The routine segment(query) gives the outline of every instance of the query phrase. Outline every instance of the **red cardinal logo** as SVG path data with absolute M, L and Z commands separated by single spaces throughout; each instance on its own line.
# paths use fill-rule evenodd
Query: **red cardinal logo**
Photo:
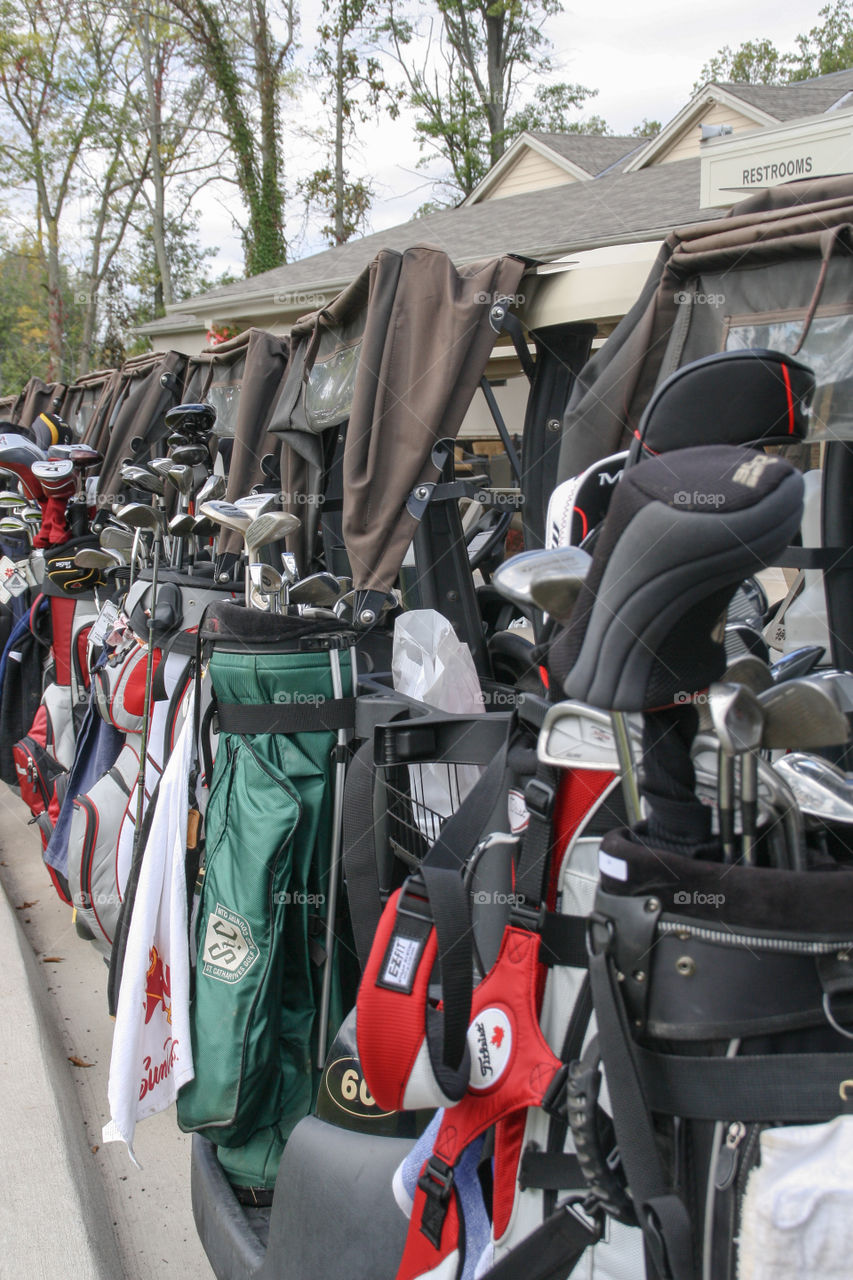
M 155 947 L 151 946 L 149 955 L 150 963 L 147 971 L 145 1025 L 149 1023 L 157 1007 L 161 1002 L 168 1022 L 171 1024 L 171 1006 L 166 1003 L 167 999 L 170 995 L 170 972 L 169 967 L 165 966 Z
M 494 1045 L 496 1048 L 500 1049 L 505 1033 L 504 1029 L 499 1026 L 495 1026 L 491 1037 L 490 1044 Z

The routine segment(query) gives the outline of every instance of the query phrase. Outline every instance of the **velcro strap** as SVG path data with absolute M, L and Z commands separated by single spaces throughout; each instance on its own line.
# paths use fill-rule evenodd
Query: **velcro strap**
M 651 1051 L 635 1044 L 634 1051 L 642 1076 L 646 1100 L 651 1111 L 696 1120 L 716 1120 L 735 1118 L 747 1122 L 816 1122 L 833 1118 L 842 1111 L 841 1086 L 846 1079 L 853 1078 L 853 1054 L 820 1053 L 757 1055 L 742 1057 L 712 1057 L 678 1056 Z
M 287 734 L 324 731 L 333 732 L 354 727 L 356 700 L 353 696 L 340 699 L 326 699 L 301 703 L 262 704 L 218 703 L 217 714 L 219 732 L 245 735 L 258 734 Z
M 551 967 L 560 965 L 586 970 L 588 957 L 586 945 L 587 922 L 585 918 L 550 912 L 546 912 L 541 927 L 541 939 L 539 959 L 542 964 Z
M 549 1152 L 526 1150 L 522 1156 L 519 1168 L 519 1186 L 521 1190 L 531 1189 L 558 1190 L 586 1189 L 586 1183 L 578 1160 L 575 1155 L 563 1152 Z

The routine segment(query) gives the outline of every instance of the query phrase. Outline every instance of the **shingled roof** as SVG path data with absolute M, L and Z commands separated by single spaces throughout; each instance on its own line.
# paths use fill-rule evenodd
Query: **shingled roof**
M 728 83 L 720 86 L 747 103 L 767 113 L 781 122 L 824 113 L 834 106 L 848 93 L 853 92 L 853 68 L 811 79 L 780 85 L 758 85 L 739 83 Z
M 645 144 L 646 140 L 631 136 L 620 136 L 542 132 L 532 131 L 531 136 L 539 140 L 555 153 L 576 164 L 593 177 L 617 164 Z
M 420 242 L 439 246 L 458 264 L 508 252 L 546 260 L 587 248 L 633 240 L 662 238 L 676 225 L 718 217 L 719 209 L 699 209 L 699 159 L 690 159 L 629 174 L 614 173 L 590 182 L 577 183 L 435 213 L 347 243 L 234 284 L 215 289 L 172 306 L 170 318 L 185 313 L 223 317 L 268 299 L 287 307 L 300 292 L 349 283 L 384 247 L 402 251 Z M 168 327 L 169 317 L 144 328 L 145 333 Z M 316 304 L 306 296 L 305 311 Z

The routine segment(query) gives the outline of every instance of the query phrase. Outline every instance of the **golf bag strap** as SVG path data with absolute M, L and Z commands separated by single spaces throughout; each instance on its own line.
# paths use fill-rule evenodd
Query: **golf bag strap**
M 343 824 L 343 859 L 352 930 L 361 969 L 365 968 L 382 913 L 383 905 L 378 873 L 373 799 L 375 775 L 373 742 L 367 741 L 357 750 L 350 763 L 346 779 Z
M 196 643 L 195 636 L 182 632 L 176 632 L 173 636 L 158 645 L 161 657 L 152 681 L 152 697 L 155 702 L 167 700 L 168 696 L 165 683 L 166 660 L 173 651 L 186 654 L 188 661 L 196 651 Z M 182 642 L 180 646 L 176 643 L 180 640 Z
M 573 1270 L 585 1250 L 601 1238 L 600 1230 L 586 1222 L 574 1209 L 572 1205 L 563 1206 L 532 1232 L 482 1276 L 480 1280 L 517 1280 L 520 1276 L 527 1280 L 564 1280 Z
M 716 1120 L 731 1116 L 748 1123 L 767 1122 L 809 1123 L 829 1120 L 841 1113 L 843 1106 L 839 1091 L 844 1081 L 853 1078 L 853 1053 L 814 1053 L 719 1057 L 674 1056 L 636 1046 L 635 1051 L 649 1105 L 652 1111 L 694 1120 Z
M 616 988 L 613 967 L 606 950 L 597 949 L 590 939 L 589 972 L 603 1061 L 612 1105 L 614 1130 L 638 1221 L 642 1227 L 650 1259 L 660 1280 L 689 1280 L 693 1273 L 692 1229 L 684 1203 L 666 1182 L 655 1138 L 651 1114 L 643 1090 L 642 1077 L 623 1001 Z
M 571 1015 L 562 1046 L 560 1056 L 562 1062 L 568 1064 L 580 1059 L 593 1008 L 588 970 L 584 975 Z M 549 1125 L 547 1154 L 554 1154 L 561 1158 L 565 1155 L 563 1150 L 568 1128 L 568 1112 L 565 1106 L 551 1115 Z M 556 1190 L 570 1188 L 573 1184 L 567 1181 L 555 1187 L 546 1188 L 545 1211 L 552 1214 L 556 1211 Z M 530 1152 L 534 1164 L 540 1153 Z M 587 958 L 585 953 L 582 967 L 586 966 Z M 571 1172 L 567 1167 L 566 1176 Z M 544 956 L 540 950 L 540 960 Z
M 529 780 L 525 788 L 525 801 L 529 816 L 529 821 L 524 833 L 516 875 L 515 889 L 524 899 L 527 906 L 537 908 L 545 897 L 550 867 L 550 856 L 553 840 L 553 819 L 557 788 L 556 769 L 540 764 L 534 777 Z
M 111 1017 L 116 1016 L 128 936 L 144 854 L 159 792 L 159 778 L 144 811 L 141 834 L 136 853 L 130 867 L 118 917 L 110 956 L 107 988 L 108 1010 Z
M 585 1187 L 584 1178 L 577 1157 L 570 1153 L 526 1150 L 522 1155 L 519 1165 L 518 1178 L 521 1189 L 562 1190 Z
M 268 704 L 218 703 L 216 715 L 219 731 L 241 735 L 264 734 L 291 734 L 303 732 L 334 732 L 355 727 L 355 697 L 345 697 L 340 699 L 331 699 L 310 703 L 284 704 Z
M 461 875 L 464 866 L 504 788 L 509 742 L 508 736 L 502 748 L 492 760 L 464 801 L 444 825 L 421 863 L 420 872 L 427 890 L 436 933 L 444 1015 L 442 1022 L 443 1042 L 442 1060 L 447 1067 L 460 1063 L 464 1054 L 471 1010 L 473 957 L 469 897 Z

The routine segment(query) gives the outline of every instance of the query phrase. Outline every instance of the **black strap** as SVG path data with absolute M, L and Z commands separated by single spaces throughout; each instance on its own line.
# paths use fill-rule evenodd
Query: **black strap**
M 248 735 L 253 734 L 292 734 L 302 732 L 336 731 L 354 728 L 356 700 L 353 696 L 340 699 L 329 698 L 306 703 L 269 704 L 217 703 L 217 718 L 220 732 Z
M 540 934 L 541 938 L 539 957 L 540 962 L 549 967 L 560 965 L 585 970 L 587 966 L 586 933 L 586 918 L 547 912 L 542 921 Z
M 438 1070 L 437 1053 L 444 1065 L 456 1071 L 462 1062 L 466 1046 L 473 990 L 473 952 L 469 897 L 462 875 L 466 862 L 494 808 L 504 787 L 508 746 L 508 738 L 465 799 L 443 826 L 422 862 L 419 873 L 426 887 L 435 926 L 444 1015 L 442 1023 L 440 1050 L 428 1035 L 428 1046 L 434 1069 Z
M 580 1058 L 593 1010 L 588 969 L 584 976 L 574 1004 L 563 1042 L 560 1057 L 563 1064 L 570 1064 Z M 548 1142 L 548 1150 L 554 1152 L 563 1152 L 568 1130 L 568 1116 L 565 1110 L 562 1114 L 552 1114 L 549 1121 Z M 552 1189 L 546 1189 L 544 1200 L 545 1213 L 552 1214 L 556 1209 L 556 1196 Z M 585 951 L 583 967 L 587 966 L 587 956 Z M 585 929 L 585 920 L 580 919 Z M 540 948 L 540 959 L 543 954 Z
M 669 1186 L 663 1171 L 650 1112 L 623 1001 L 617 989 L 613 967 L 606 951 L 591 947 L 589 959 L 589 971 L 602 1055 L 612 1107 L 614 1127 L 621 1159 L 631 1191 L 638 1220 L 642 1226 L 650 1259 L 660 1277 L 675 1280 L 693 1280 L 692 1229 L 685 1205 Z
M 343 823 L 343 861 L 354 941 L 362 971 L 367 962 L 383 908 L 378 872 L 373 801 L 375 777 L 373 743 L 368 740 L 354 753 L 346 777 Z
M 564 1190 L 581 1189 L 585 1188 L 585 1180 L 577 1157 L 571 1153 L 525 1150 L 520 1161 L 518 1182 L 521 1189 Z
M 556 768 L 540 764 L 534 777 L 529 780 L 525 789 L 525 800 L 529 815 L 528 825 L 524 833 L 516 875 L 516 893 L 522 895 L 528 907 L 538 908 L 546 896 L 548 875 L 550 870 L 550 855 L 553 842 L 553 813 L 557 787 Z
M 635 1050 L 649 1106 L 653 1111 L 695 1120 L 717 1120 L 733 1118 L 747 1122 L 775 1122 L 802 1123 L 828 1120 L 840 1114 L 843 1106 L 839 1091 L 842 1082 L 853 1077 L 853 1053 L 815 1053 L 760 1055 L 737 1057 L 696 1057 L 660 1053 L 636 1045 Z
M 842 568 L 850 568 L 853 564 L 853 547 L 823 547 L 811 548 L 788 546 L 780 555 L 774 558 L 774 562 L 780 566 L 799 569 L 817 569 L 824 570 Z
M 523 1240 L 483 1276 L 482 1280 L 541 1280 L 564 1280 L 573 1270 L 586 1248 L 596 1243 L 601 1234 L 597 1227 L 590 1226 L 568 1206 L 560 1209 Z

